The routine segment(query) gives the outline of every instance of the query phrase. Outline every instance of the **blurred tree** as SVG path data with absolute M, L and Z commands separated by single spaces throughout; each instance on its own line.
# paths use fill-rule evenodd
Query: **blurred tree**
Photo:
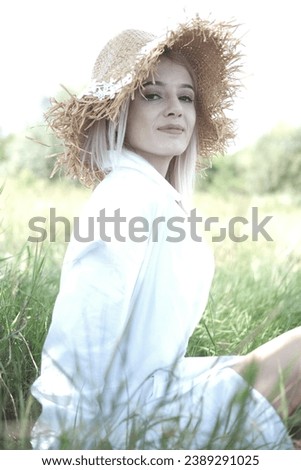
M 300 191 L 301 183 L 301 128 L 292 129 L 282 126 L 278 126 L 269 133 L 261 137 L 252 149 L 251 156 L 250 165 L 247 176 L 249 188 L 259 193 L 282 191 L 290 191 L 295 192 Z
M 48 127 L 45 122 L 41 122 L 26 129 L 22 132 L 13 135 L 3 139 L 0 132 L 0 165 L 7 175 L 17 175 L 29 178 L 33 176 L 36 177 L 47 178 L 51 175 L 56 159 L 51 157 L 63 151 L 63 146 Z M 55 96 L 58 101 L 65 101 L 73 91 L 62 88 Z M 41 109 L 44 113 L 50 104 L 49 98 L 44 97 L 41 102 Z
M 199 178 L 197 181 L 197 189 L 202 190 L 212 189 L 224 192 L 226 191 L 243 192 L 250 194 L 259 193 L 257 194 L 269 193 L 279 191 L 300 192 L 301 182 L 301 128 L 296 128 L 292 129 L 284 126 L 278 126 L 270 132 L 264 135 L 252 146 L 246 148 L 232 155 L 227 155 L 223 157 L 214 158 L 213 163 L 213 167 L 207 171 L 207 178 Z
M 0 164 L 4 162 L 8 159 L 8 154 L 7 149 L 9 145 L 13 140 L 15 135 L 11 134 L 4 136 L 0 129 Z
M 49 131 L 45 125 L 38 125 L 18 134 L 15 134 L 5 146 L 5 158 L 3 162 L 7 175 L 29 175 L 31 174 L 36 177 L 48 178 L 52 171 L 54 164 L 54 159 L 48 157 L 61 151 L 62 147 L 61 146 L 53 134 Z
M 244 179 L 241 174 L 243 174 L 238 154 L 232 154 L 234 155 L 216 156 L 213 160 L 212 167 L 206 170 L 206 177 L 197 176 L 196 185 L 196 190 L 203 190 L 212 189 L 219 192 L 231 191 L 232 192 L 246 192 L 245 183 Z

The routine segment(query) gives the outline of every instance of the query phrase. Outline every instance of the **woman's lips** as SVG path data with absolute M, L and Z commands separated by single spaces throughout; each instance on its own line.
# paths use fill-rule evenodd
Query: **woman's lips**
M 166 125 L 158 128 L 158 130 L 169 134 L 173 134 L 178 135 L 183 133 L 184 132 L 184 128 L 182 126 L 174 125 Z

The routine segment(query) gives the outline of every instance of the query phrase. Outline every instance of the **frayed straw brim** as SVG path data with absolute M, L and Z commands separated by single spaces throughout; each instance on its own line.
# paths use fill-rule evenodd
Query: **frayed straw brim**
M 105 119 L 116 121 L 121 107 L 126 101 L 154 70 L 160 55 L 168 48 L 184 54 L 194 71 L 197 81 L 198 154 L 197 171 L 210 166 L 212 155 L 223 154 L 230 140 L 234 139 L 234 128 L 233 121 L 227 117 L 225 112 L 232 107 L 233 100 L 240 85 L 238 76 L 241 55 L 238 50 L 239 40 L 233 36 L 237 26 L 230 23 L 214 23 L 197 17 L 179 26 L 174 30 L 167 32 L 164 37 L 156 38 L 151 34 L 140 31 L 126 30 L 108 43 L 98 56 L 94 69 L 92 79 L 102 86 L 101 95 L 96 96 L 91 91 L 81 97 L 70 94 L 69 99 L 63 102 L 54 101 L 45 118 L 56 135 L 64 144 L 64 152 L 58 154 L 54 173 L 61 165 L 68 174 L 79 179 L 86 186 L 94 185 L 105 177 L 102 168 L 92 168 L 82 163 L 80 155 L 89 131 L 95 122 Z

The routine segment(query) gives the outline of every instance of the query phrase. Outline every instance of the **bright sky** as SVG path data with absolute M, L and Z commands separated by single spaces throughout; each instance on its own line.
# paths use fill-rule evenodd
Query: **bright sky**
M 245 88 L 234 109 L 238 130 L 237 147 L 245 145 L 280 122 L 296 126 L 301 126 L 300 16 L 297 0 L 287 0 L 268 2 L 260 0 L 150 0 L 146 2 L 130 0 L 25 0 L 9 0 L 2 2 L 0 38 L 1 49 L 0 130 L 4 133 L 19 131 L 41 119 L 42 105 L 49 97 L 57 94 L 61 83 L 68 87 L 79 91 L 88 83 L 96 56 L 108 39 L 127 28 L 137 28 L 156 32 L 196 12 L 203 18 L 235 21 L 240 24 L 239 33 L 243 38 L 245 59 L 244 84 Z

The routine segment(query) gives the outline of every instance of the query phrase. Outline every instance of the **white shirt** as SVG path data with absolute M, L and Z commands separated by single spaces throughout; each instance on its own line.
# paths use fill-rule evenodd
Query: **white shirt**
M 261 448 L 291 448 L 291 442 L 276 411 L 259 393 L 252 389 L 243 416 L 234 398 L 249 387 L 230 366 L 233 358 L 184 358 L 188 341 L 203 313 L 207 302 L 214 269 L 212 252 L 204 241 L 195 241 L 191 236 L 188 214 L 181 206 L 181 196 L 150 163 L 141 157 L 126 150 L 118 158 L 118 165 L 95 189 L 82 214 L 66 253 L 62 271 L 60 289 L 55 305 L 51 324 L 43 350 L 40 376 L 32 386 L 32 393 L 42 405 L 42 412 L 32 432 L 32 448 L 46 449 L 60 448 L 60 440 L 65 430 L 69 444 L 76 448 L 96 448 L 100 440 L 108 440 L 113 448 L 127 448 L 136 420 L 141 428 L 147 422 L 149 428 L 140 444 L 141 448 L 156 446 L 160 448 L 165 423 L 171 418 L 172 432 L 179 431 L 174 446 L 182 444 L 186 448 L 206 448 L 207 441 L 220 423 L 215 448 L 223 448 L 239 418 L 246 428 L 239 434 L 243 440 L 237 442 L 238 448 L 251 448 L 255 445 Z M 192 441 L 185 441 L 190 425 Z M 115 221 L 104 220 L 104 209 L 106 217 L 112 217 Z
M 40 422 L 50 420 L 50 415 L 58 413 L 59 405 L 65 407 L 63 422 L 69 425 L 80 407 L 87 420 L 96 414 L 99 407 L 96 400 L 104 390 L 115 391 L 121 388 L 120 402 L 132 396 L 145 380 L 162 368 L 172 368 L 185 354 L 188 341 L 205 308 L 213 273 L 213 259 L 211 251 L 204 242 L 196 242 L 191 239 L 187 215 L 180 206 L 181 196 L 150 163 L 138 155 L 125 151 L 119 160 L 119 164 L 94 191 L 81 216 L 76 240 L 75 233 L 67 249 L 62 271 L 60 289 L 56 302 L 49 332 L 43 349 L 41 375 L 32 387 L 32 393 L 44 405 Z M 118 235 L 112 222 L 105 223 L 105 235 L 111 237 L 111 241 L 103 241 L 98 234 L 100 226 L 96 219 L 103 208 L 107 217 L 114 216 L 114 211 L 120 209 L 119 215 L 126 218 L 126 222 L 120 223 L 120 231 L 127 241 L 117 241 Z M 186 231 L 183 241 L 175 241 L 181 234 L 167 227 L 167 222 L 173 217 L 180 217 L 173 224 Z M 138 216 L 149 222 L 149 231 L 146 223 L 136 222 L 135 226 L 144 228 L 144 232 L 133 231 L 129 234 L 130 220 Z M 54 434 L 58 434 L 57 423 L 54 423 Z M 154 222 L 159 216 L 165 220 Z M 86 243 L 78 239 L 90 238 Z M 144 236 L 144 241 L 133 241 Z

